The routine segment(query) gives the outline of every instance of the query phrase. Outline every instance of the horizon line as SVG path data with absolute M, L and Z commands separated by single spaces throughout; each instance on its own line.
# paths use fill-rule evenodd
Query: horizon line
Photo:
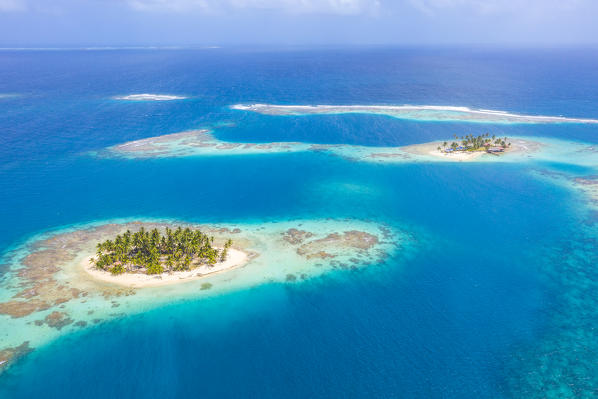
M 76 45 L 54 45 L 50 46 L 36 45 L 26 46 L 22 45 L 16 46 L 0 46 L 0 51 L 100 51 L 123 50 L 206 50 L 229 49 L 270 49 L 293 48 L 309 49 L 330 48 L 434 48 L 474 48 L 497 49 L 598 49 L 598 42 L 594 43 L 331 43 L 327 44 L 293 43 L 258 43 L 220 44 L 208 45 L 204 44 L 166 45 Z

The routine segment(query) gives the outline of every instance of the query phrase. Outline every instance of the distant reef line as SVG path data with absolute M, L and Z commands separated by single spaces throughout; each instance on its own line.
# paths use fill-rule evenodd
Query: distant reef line
M 257 104 L 239 104 L 231 105 L 230 108 L 236 110 L 254 112 L 266 115 L 293 116 L 324 115 L 356 113 L 367 114 L 384 115 L 400 119 L 423 121 L 465 122 L 474 123 L 503 124 L 557 124 L 561 123 L 576 124 L 598 124 L 598 119 L 557 116 L 529 115 L 513 113 L 505 111 L 472 108 L 459 106 L 420 105 L 289 105 Z
M 157 94 L 144 93 L 140 94 L 133 94 L 121 96 L 114 97 L 115 100 L 130 101 L 170 101 L 187 99 L 188 97 L 176 95 L 164 94 Z

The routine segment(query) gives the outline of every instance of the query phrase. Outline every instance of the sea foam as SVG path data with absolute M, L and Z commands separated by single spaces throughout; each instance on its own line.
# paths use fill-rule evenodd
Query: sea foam
M 114 97 L 118 100 L 131 101 L 167 101 L 180 100 L 188 98 L 188 97 L 172 95 L 156 94 L 151 94 L 146 93 L 142 94 L 134 94 L 123 96 Z
M 598 119 L 577 118 L 560 116 L 529 115 L 512 113 L 504 111 L 481 109 L 476 109 L 460 106 L 412 105 L 283 105 L 261 104 L 237 104 L 230 106 L 231 109 L 255 112 L 268 115 L 294 115 L 337 114 L 356 113 L 385 115 L 400 119 L 406 119 L 424 121 L 440 121 L 486 123 L 511 124 L 538 124 L 561 123 L 598 124 Z

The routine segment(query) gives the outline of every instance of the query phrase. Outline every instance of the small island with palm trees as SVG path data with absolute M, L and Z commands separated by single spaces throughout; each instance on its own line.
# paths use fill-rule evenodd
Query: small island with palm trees
M 442 158 L 448 161 L 466 162 L 475 160 L 483 156 L 487 155 L 496 159 L 507 153 L 511 153 L 530 154 L 539 150 L 540 143 L 526 139 L 520 138 L 513 140 L 507 137 L 500 137 L 487 133 L 479 135 L 469 135 L 461 136 L 455 135 L 454 140 L 441 142 L 437 141 L 406 146 L 401 148 L 405 153 L 426 158 L 430 156 L 437 158 Z
M 117 277 L 124 274 L 151 276 L 160 278 L 164 275 L 183 277 L 188 277 L 194 272 L 200 272 L 196 275 L 205 275 L 231 268 L 245 263 L 247 257 L 244 252 L 231 248 L 233 243 L 230 238 L 225 240 L 221 248 L 214 247 L 214 237 L 206 234 L 199 230 L 187 227 L 183 229 L 179 226 L 175 230 L 167 227 L 163 234 L 156 228 L 149 231 L 142 228 L 133 234 L 130 230 L 97 244 L 95 257 L 89 258 L 89 265 L 95 270 L 109 277 Z M 113 282 L 114 278 L 107 278 Z
M 501 138 L 486 133 L 478 136 L 469 135 L 458 137 L 456 134 L 454 137 L 456 141 L 451 142 L 450 144 L 445 140 L 442 145 L 437 147 L 438 151 L 448 154 L 458 152 L 484 152 L 494 154 L 498 154 L 504 152 L 511 147 L 511 143 L 509 142 L 507 137 Z

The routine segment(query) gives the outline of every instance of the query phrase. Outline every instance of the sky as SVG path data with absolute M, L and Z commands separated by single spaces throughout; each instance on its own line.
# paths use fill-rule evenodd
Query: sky
M 559 46 L 564 45 L 598 45 L 598 0 L 0 0 L 0 47 L 146 46 L 300 45 L 427 45 L 478 44 Z

